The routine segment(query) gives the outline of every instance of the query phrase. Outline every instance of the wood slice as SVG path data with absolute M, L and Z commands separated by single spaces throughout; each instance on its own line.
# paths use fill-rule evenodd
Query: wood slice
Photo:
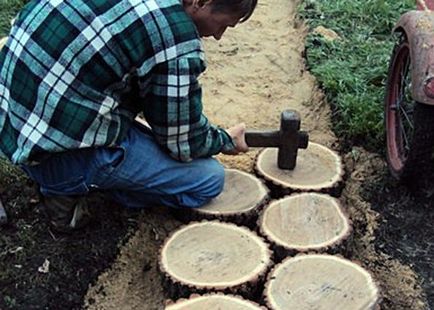
M 296 194 L 274 201 L 265 207 L 258 221 L 260 233 L 271 243 L 277 258 L 282 259 L 287 256 L 300 252 L 314 251 L 321 252 L 327 251 L 332 253 L 341 252 L 341 254 L 344 247 L 343 243 L 350 236 L 351 230 L 351 223 L 348 217 L 343 211 L 339 202 L 337 199 L 328 195 L 311 192 Z
M 203 293 L 217 291 L 233 294 L 239 294 L 247 298 L 253 298 L 258 292 L 265 279 L 265 275 L 272 263 L 270 250 L 266 242 L 255 233 L 244 227 L 239 227 L 231 223 L 224 223 L 217 221 L 203 221 L 189 224 L 175 231 L 166 240 L 161 250 L 159 263 L 163 278 L 163 284 L 170 298 L 186 297 L 193 293 Z
M 379 289 L 372 278 L 371 274 L 360 266 L 348 260 L 336 256 L 318 254 L 314 255 L 299 255 L 285 260 L 270 272 L 264 291 L 264 297 L 269 308 L 277 310 L 284 309 L 308 309 L 327 310 L 331 309 L 338 310 L 359 310 L 376 309 L 380 301 Z
M 344 172 L 342 161 L 339 155 L 335 152 L 326 147 L 316 143 L 310 142 L 307 149 L 299 149 L 298 152 L 296 167 L 292 170 L 286 170 L 280 169 L 277 165 L 277 160 L 278 148 L 267 148 L 260 152 L 257 158 L 255 168 L 256 172 L 267 181 L 275 198 L 292 192 L 303 191 L 319 191 L 329 193 L 336 196 L 340 194 L 341 185 Z
M 255 176 L 239 170 L 233 169 L 225 169 L 225 183 L 223 192 L 209 203 L 201 208 L 176 210 L 176 216 L 185 222 L 204 219 L 211 220 L 217 220 L 231 222 L 253 228 L 256 224 L 259 213 L 268 200 L 269 196 L 269 191 L 263 182 Z
M 233 295 L 214 294 L 202 295 L 204 296 L 197 295 L 193 295 L 188 299 L 182 299 L 175 302 L 166 306 L 165 310 L 220 310 L 224 309 L 237 310 L 262 310 L 267 309 L 258 304 L 248 300 L 243 299 L 242 297 Z

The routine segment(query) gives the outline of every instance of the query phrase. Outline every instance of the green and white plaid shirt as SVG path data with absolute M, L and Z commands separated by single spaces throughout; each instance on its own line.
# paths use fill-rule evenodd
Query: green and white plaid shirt
M 192 20 L 185 12 L 180 0 L 34 0 L 27 4 L 20 13 L 13 26 L 8 40 L 0 55 L 0 151 L 15 164 L 29 163 L 48 153 L 81 148 L 117 145 L 126 134 L 137 114 L 142 111 L 158 142 L 175 159 L 183 161 L 214 155 L 223 150 L 230 150 L 234 148 L 232 140 L 224 130 L 210 124 L 202 112 L 202 97 L 198 77 L 206 68 L 203 49 L 199 35 Z

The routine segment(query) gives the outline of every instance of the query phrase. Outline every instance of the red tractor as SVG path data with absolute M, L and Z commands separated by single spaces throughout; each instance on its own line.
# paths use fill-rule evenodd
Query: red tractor
M 387 139 L 387 159 L 390 172 L 397 179 L 408 183 L 420 179 L 432 166 L 432 157 L 434 149 L 434 0 L 417 0 L 417 10 L 407 12 L 401 16 L 393 31 L 399 38 L 391 57 L 385 100 L 385 123 Z

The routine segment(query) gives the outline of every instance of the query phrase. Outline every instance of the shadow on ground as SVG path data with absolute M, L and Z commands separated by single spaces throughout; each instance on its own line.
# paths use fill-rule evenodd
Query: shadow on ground
M 407 187 L 394 181 L 389 175 L 387 171 L 382 171 L 383 175 L 377 182 L 370 184 L 366 184 L 363 192 L 366 200 L 370 202 L 373 209 L 381 214 L 380 225 L 376 233 L 376 240 L 375 244 L 378 250 L 383 252 L 399 260 L 404 264 L 408 265 L 413 268 L 420 277 L 420 283 L 426 293 L 430 308 L 434 308 L 434 224 L 434 181 L 411 190 Z M 428 180 L 434 180 L 434 175 L 429 175 Z

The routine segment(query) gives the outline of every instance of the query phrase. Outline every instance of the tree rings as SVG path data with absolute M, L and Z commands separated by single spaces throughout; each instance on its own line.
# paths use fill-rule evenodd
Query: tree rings
M 266 242 L 255 233 L 244 227 L 239 227 L 231 223 L 224 223 L 216 221 L 203 221 L 189 224 L 172 233 L 166 240 L 160 252 L 160 269 L 164 276 L 163 283 L 171 297 L 185 297 L 193 293 L 204 293 L 208 291 L 222 291 L 233 294 L 240 294 L 248 298 L 255 294 L 271 264 L 271 253 Z
M 319 255 L 299 255 L 285 260 L 274 268 L 270 274 L 264 290 L 264 296 L 268 307 L 275 310 L 286 309 L 321 309 L 325 310 L 332 309 L 340 310 L 355 309 L 375 309 L 379 302 L 379 291 L 370 274 L 360 266 L 348 260 L 335 256 L 317 254 Z
M 207 219 L 209 220 L 216 219 L 223 221 L 233 222 L 240 225 L 244 225 L 252 227 L 255 223 L 260 210 L 268 200 L 268 190 L 263 181 L 259 179 L 255 176 L 239 170 L 233 169 L 225 169 L 225 184 L 222 193 L 205 206 L 195 209 L 189 209 L 190 213 L 190 219 L 196 220 Z M 182 210 L 184 214 L 189 213 Z
M 274 201 L 265 207 L 258 221 L 258 225 L 261 233 L 272 244 L 278 258 L 283 258 L 296 252 L 317 251 L 321 252 L 335 248 L 343 242 L 350 235 L 351 229 L 351 224 L 348 218 L 344 213 L 337 199 L 328 195 L 311 192 L 296 194 Z
M 266 309 L 251 301 L 246 300 L 238 296 L 231 295 L 215 294 L 201 295 L 194 295 L 187 299 L 183 299 L 169 305 L 164 309 L 169 310 L 218 310 L 222 309 L 239 310 L 261 310 Z
M 316 143 L 310 142 L 307 149 L 299 149 L 298 152 L 296 167 L 292 170 L 286 170 L 280 169 L 277 165 L 277 160 L 278 148 L 267 148 L 260 152 L 257 158 L 255 168 L 257 173 L 276 186 L 285 190 L 283 194 L 293 191 L 319 191 L 330 192 L 341 182 L 344 171 L 341 158 L 338 154 L 328 148 Z

